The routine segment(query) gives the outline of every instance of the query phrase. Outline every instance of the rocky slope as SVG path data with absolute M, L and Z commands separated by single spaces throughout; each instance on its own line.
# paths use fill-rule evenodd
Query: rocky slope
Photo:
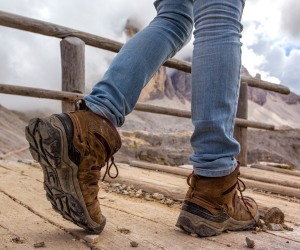
M 116 156 L 116 161 L 121 162 L 128 163 L 133 160 L 139 160 L 152 162 L 167 165 L 180 165 L 189 164 L 188 160 L 193 151 L 190 145 L 190 137 L 193 131 L 166 133 L 160 133 L 141 131 L 120 131 L 123 141 L 122 147 Z M 287 164 L 295 168 L 300 169 L 300 130 L 265 131 L 252 129 L 248 131 L 248 164 L 254 163 L 260 161 L 274 162 Z

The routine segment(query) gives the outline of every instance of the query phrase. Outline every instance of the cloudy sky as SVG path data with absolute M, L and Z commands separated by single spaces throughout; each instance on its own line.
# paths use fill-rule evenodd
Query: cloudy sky
M 300 0 L 247 0 L 243 17 L 244 28 L 242 41 L 244 45 L 242 58 L 243 64 L 249 71 L 253 75 L 260 72 L 262 79 L 288 86 L 294 92 L 300 95 Z M 154 0 L 91 0 L 87 1 L 73 0 L 53 0 L 49 1 L 33 0 L 0 0 L 0 10 L 54 23 L 123 42 L 127 41 L 123 31 L 127 19 L 133 17 L 145 27 L 152 19 L 156 13 L 152 4 Z M 0 83 L 59 90 L 61 89 L 61 75 L 59 39 L 35 34 L 0 26 Z M 86 46 L 86 83 L 88 90 L 101 78 L 115 54 L 110 52 Z M 8 108 L 24 111 L 37 109 L 41 110 L 50 108 L 55 112 L 59 112 L 60 102 L 13 96 L 0 94 L 0 103 Z M 192 40 L 176 57 L 181 59 L 192 54 Z

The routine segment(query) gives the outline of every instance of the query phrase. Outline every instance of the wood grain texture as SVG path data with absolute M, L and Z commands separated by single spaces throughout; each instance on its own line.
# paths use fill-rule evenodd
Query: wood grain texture
M 33 97 L 51 99 L 66 101 L 72 102 L 79 97 L 83 98 L 85 96 L 84 94 L 49 90 L 34 88 L 19 86 L 14 85 L 0 84 L 0 93 Z M 158 106 L 149 104 L 141 103 L 137 103 L 134 109 L 140 111 L 148 112 L 152 113 L 168 115 L 186 118 L 191 118 L 191 112 L 186 110 L 175 109 Z M 253 121 L 246 120 L 244 119 L 236 118 L 235 123 L 236 125 L 244 127 L 249 127 L 261 129 L 272 130 L 276 129 L 274 125 Z
M 187 235 L 175 227 L 176 220 L 180 211 L 179 204 L 169 207 L 164 204 L 157 202 L 134 198 L 119 194 L 113 193 L 105 193 L 107 197 L 100 200 L 102 210 L 107 219 L 107 223 L 104 230 L 100 235 L 100 241 L 93 245 L 98 249 L 132 249 L 129 242 L 133 240 L 139 243 L 139 249 L 166 249 L 170 250 L 193 249 L 228 249 L 227 244 L 232 243 L 231 249 L 246 249 L 245 237 L 249 237 L 255 240 L 256 244 L 256 249 L 289 249 L 299 249 L 300 245 L 298 236 L 300 231 L 300 227 L 295 227 L 294 232 L 290 233 L 289 231 L 279 232 L 278 236 L 262 232 L 254 235 L 251 231 L 246 231 L 225 233 L 215 237 L 200 238 Z M 69 222 L 61 218 L 61 216 L 53 211 L 49 202 L 46 200 L 42 182 L 43 178 L 42 170 L 38 168 L 20 163 L 15 162 L 7 163 L 0 162 L 5 168 L 0 167 L 0 189 L 4 190 L 8 194 L 29 206 L 37 213 L 42 215 L 50 221 L 57 223 L 61 227 L 83 239 L 88 233 Z M 134 181 L 140 181 L 144 183 L 146 192 L 149 192 L 147 186 L 156 186 L 156 183 L 160 183 L 160 188 L 164 188 L 172 192 L 175 189 L 181 190 L 185 193 L 187 189 L 186 178 L 164 173 L 129 167 L 121 167 L 121 180 L 125 176 L 130 177 L 132 181 L 129 185 L 134 185 Z M 257 202 L 263 206 L 268 206 L 271 204 L 280 208 L 286 215 L 287 220 L 298 221 L 300 214 L 300 205 L 284 200 L 264 194 L 246 191 L 244 195 L 249 195 L 254 198 Z M 128 234 L 123 234 L 118 231 L 117 228 L 126 228 L 132 232 Z M 61 237 L 56 238 L 51 238 L 59 244 Z M 9 185 L 13 177 L 15 185 Z M 78 249 L 71 245 L 67 249 Z M 0 205 L 9 205 L 4 202 Z M 32 220 L 28 220 L 27 223 L 30 224 Z M 52 231 L 47 231 L 50 236 Z M 285 244 L 288 239 L 290 244 Z M 287 222 L 287 226 L 291 226 L 291 224 Z M 113 203 L 109 199 L 114 199 Z M 29 227 L 34 227 L 32 223 Z M 100 192 L 104 192 L 102 188 Z
M 0 201 L 1 205 L 0 212 L 0 228 L 5 229 L 0 234 L 0 249 L 34 249 L 33 244 L 40 242 L 45 242 L 45 248 L 51 250 L 62 250 L 69 249 L 88 250 L 90 248 L 78 240 L 73 242 L 74 237 L 61 229 L 53 225 L 34 214 L 20 204 L 14 201 L 4 194 L 0 192 Z M 17 237 L 19 237 L 24 241 L 21 243 L 14 242 L 11 240 Z
M 241 166 L 247 166 L 247 129 L 246 127 L 242 127 L 235 125 L 234 128 L 234 132 L 233 137 L 239 142 L 240 146 L 240 153 L 234 157 L 239 161 Z M 244 82 L 242 82 L 240 86 L 240 90 L 238 102 L 237 112 L 236 116 L 237 118 L 248 119 L 248 84 Z
M 74 93 L 62 91 L 56 91 L 37 88 L 26 87 L 13 85 L 1 84 L 0 85 L 0 93 L 23 96 L 41 98 L 50 99 L 73 102 L 76 98 L 85 96 L 84 94 Z
M 81 39 L 74 37 L 67 37 L 62 40 L 60 44 L 61 50 L 62 77 L 62 91 L 72 92 L 84 94 L 85 92 L 85 43 Z M 75 110 L 74 104 L 69 102 L 63 101 L 62 104 L 62 112 L 73 111 Z
M 67 37 L 75 37 L 79 38 L 83 41 L 88 45 L 99 48 L 114 52 L 119 52 L 124 44 L 105 38 L 88 33 L 69 28 L 51 23 L 25 17 L 18 15 L 0 11 L 0 25 L 8 27 L 22 30 L 63 39 Z M 284 94 L 289 94 L 290 92 L 288 87 L 260 80 L 255 78 L 242 76 L 241 79 L 242 82 L 247 82 L 249 86 L 255 87 Z M 162 65 L 172 68 L 189 73 L 191 73 L 192 69 L 192 63 L 176 59 L 169 59 Z
M 296 170 L 288 170 L 275 167 L 267 166 L 259 164 L 253 164 L 252 163 L 251 168 L 255 168 L 269 171 L 274 172 L 285 174 L 287 175 L 298 176 L 300 177 L 300 171 Z M 279 163 L 278 165 L 280 165 Z
M 297 188 L 300 188 L 300 181 L 290 181 L 284 178 L 278 179 L 274 179 L 260 176 L 254 174 L 250 172 L 244 174 L 242 167 L 240 171 L 241 172 L 240 176 L 247 186 L 251 188 L 255 188 L 266 191 L 287 196 L 295 197 L 300 198 L 300 190 Z M 130 164 L 131 166 L 145 169 L 165 172 L 183 176 L 186 177 L 191 174 L 192 170 L 182 169 L 174 167 L 165 166 L 157 164 L 150 163 L 138 161 L 132 161 Z M 184 198 L 181 193 L 176 195 L 177 198 L 181 197 L 181 199 L 185 199 Z

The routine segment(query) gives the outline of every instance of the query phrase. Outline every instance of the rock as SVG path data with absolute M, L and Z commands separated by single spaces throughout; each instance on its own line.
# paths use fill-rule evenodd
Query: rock
M 284 228 L 283 229 L 287 230 L 288 226 L 285 224 L 280 225 Z
M 269 225 L 268 223 L 268 229 L 271 231 L 283 231 L 283 227 L 279 224 L 270 223 Z
M 227 247 L 232 247 L 232 245 L 233 244 L 229 243 L 228 242 Z
M 124 190 L 125 189 L 127 185 L 123 184 L 123 185 L 119 187 L 119 190 Z
M 287 230 L 290 231 L 294 231 L 294 228 L 288 227 Z
M 286 243 L 289 243 L 289 241 L 286 241 Z
M 170 199 L 168 199 L 165 201 L 165 205 L 166 203 L 169 207 L 170 206 L 174 204 L 174 201 Z
M 141 194 L 139 195 L 143 194 L 143 193 L 142 189 L 139 189 L 136 193 L 137 194 Z
M 134 190 L 134 186 L 132 184 L 131 186 L 127 186 L 127 188 L 125 189 L 129 190 L 127 191 Z
M 131 231 L 129 229 L 123 228 L 119 228 L 118 230 L 120 233 L 129 234 Z
M 177 90 L 176 89 L 175 93 L 177 97 L 178 97 L 181 102 L 181 103 L 185 104 L 186 102 L 186 101 L 183 95 Z
M 118 187 L 122 185 L 119 183 L 115 183 L 111 185 L 113 186 L 111 187 Z
M 249 239 L 251 238 L 246 237 L 246 242 L 248 247 L 250 248 L 254 248 L 255 244 L 254 240 Z
M 299 223 L 294 223 L 294 226 L 299 226 Z
M 252 234 L 257 234 L 257 232 L 256 231 L 252 231 Z
M 107 196 L 103 193 L 99 193 L 98 196 L 99 199 L 105 199 L 106 197 Z
M 171 77 L 173 86 L 176 92 L 177 92 L 176 95 L 180 94 L 180 95 L 183 99 L 183 100 L 185 99 L 189 101 L 191 101 L 191 74 L 180 71 L 175 71 L 175 72 Z M 184 60 L 191 62 L 191 58 L 187 58 Z
M 268 229 L 266 225 L 265 224 L 262 228 L 263 233 L 264 232 L 267 232 L 267 228 Z
M 153 201 L 153 199 L 148 196 L 146 196 L 145 199 L 147 201 Z
M 194 237 L 198 237 L 199 236 L 195 233 L 191 233 L 190 236 Z
M 24 240 L 21 238 L 17 236 L 17 237 L 12 238 L 11 241 L 15 243 L 22 244 L 24 243 Z
M 98 242 L 99 240 L 99 235 L 87 235 L 84 237 L 84 241 L 85 240 L 88 242 L 93 244 Z
M 129 192 L 125 190 L 124 192 L 123 190 L 123 195 L 128 195 L 129 193 Z
M 43 242 L 38 242 L 40 243 L 35 243 L 34 246 L 36 248 L 45 247 L 45 243 Z
M 262 220 L 259 221 L 259 225 L 262 229 L 263 226 L 265 226 L 265 222 Z
M 135 194 L 134 193 L 130 193 L 129 195 L 131 198 L 135 196 Z
M 276 207 L 271 207 L 273 208 L 263 208 L 259 209 L 260 215 L 261 215 L 261 219 L 264 220 L 265 224 L 267 225 L 271 223 L 276 224 L 283 224 L 284 222 L 284 214 L 280 209 Z
M 165 94 L 168 98 L 172 100 L 175 95 L 175 91 L 174 87 L 172 83 L 172 79 L 167 75 L 167 77 L 165 83 Z
M 164 199 L 164 195 L 158 193 L 154 193 L 153 195 L 153 199 L 154 198 L 158 200 L 160 200 Z
M 137 194 L 136 193 L 135 198 L 139 198 L 143 195 L 140 194 Z
M 158 99 L 162 99 L 164 96 L 165 91 L 164 90 L 165 86 L 165 82 L 167 78 L 166 69 L 166 68 L 162 66 L 158 70 L 143 89 L 138 100 L 140 102 L 144 102 L 150 100 Z
M 130 243 L 132 247 L 137 247 L 138 245 L 138 243 L 134 241 L 131 241 Z
M 110 202 L 114 202 L 114 199 L 109 199 Z

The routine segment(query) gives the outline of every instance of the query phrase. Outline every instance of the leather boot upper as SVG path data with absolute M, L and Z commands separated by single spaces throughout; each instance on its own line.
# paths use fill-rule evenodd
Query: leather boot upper
M 204 177 L 192 174 L 188 177 L 188 184 L 190 187 L 186 195 L 185 199 L 197 204 L 205 208 L 209 211 L 215 216 L 220 214 L 224 212 L 234 219 L 241 221 L 247 221 L 253 219 L 257 213 L 258 208 L 254 200 L 248 197 L 244 197 L 242 198 L 238 196 L 237 189 L 244 192 L 244 183 L 242 188 L 240 182 L 242 182 L 238 179 L 239 171 L 239 165 L 232 174 L 222 177 Z
M 74 128 L 73 144 L 80 153 L 80 162 L 78 168 L 78 174 L 77 176 L 83 197 L 88 211 L 92 219 L 99 224 L 101 224 L 103 220 L 100 208 L 100 204 L 97 195 L 99 191 L 98 181 L 99 181 L 101 175 L 100 171 L 110 159 L 121 147 L 121 139 L 117 131 L 111 123 L 106 119 L 87 110 L 77 110 L 74 112 L 69 112 L 67 113 L 72 120 Z

